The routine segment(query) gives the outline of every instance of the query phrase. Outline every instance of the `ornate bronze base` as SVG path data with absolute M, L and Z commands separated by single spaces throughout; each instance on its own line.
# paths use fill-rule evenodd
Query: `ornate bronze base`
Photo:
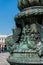
M 43 64 L 43 57 L 39 57 L 37 53 L 34 51 L 30 52 L 29 50 L 28 52 L 24 53 L 26 52 L 21 52 L 17 53 L 19 52 L 13 54 L 12 56 L 7 59 L 7 60 L 10 64 L 11 65 L 33 65 L 31 64 L 36 65 Z

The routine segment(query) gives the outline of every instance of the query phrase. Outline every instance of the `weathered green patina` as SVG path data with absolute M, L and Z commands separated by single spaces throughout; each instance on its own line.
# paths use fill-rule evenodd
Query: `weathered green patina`
M 21 12 L 16 15 L 15 18 L 16 23 L 16 27 L 13 28 L 13 33 L 12 38 L 6 39 L 7 40 L 11 39 L 10 40 L 12 41 L 7 41 L 7 45 L 9 45 L 7 47 L 10 52 L 11 55 L 10 56 L 8 59 L 8 62 L 12 65 L 17 65 L 15 64 L 19 65 L 23 65 L 36 64 L 43 64 L 43 0 L 18 0 L 18 6 L 21 11 Z M 10 49 L 9 47 L 10 45 Z

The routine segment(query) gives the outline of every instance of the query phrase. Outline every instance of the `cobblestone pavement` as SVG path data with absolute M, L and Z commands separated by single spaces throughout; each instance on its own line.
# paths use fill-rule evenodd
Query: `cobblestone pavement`
M 9 63 L 5 60 L 8 58 L 9 54 L 8 52 L 6 53 L 0 53 L 0 65 L 9 65 Z

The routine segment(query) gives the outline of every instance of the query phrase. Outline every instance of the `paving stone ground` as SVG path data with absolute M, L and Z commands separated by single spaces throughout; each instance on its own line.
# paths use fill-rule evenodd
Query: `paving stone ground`
M 9 63 L 5 60 L 8 58 L 9 54 L 8 52 L 6 53 L 0 53 L 0 65 L 9 65 Z

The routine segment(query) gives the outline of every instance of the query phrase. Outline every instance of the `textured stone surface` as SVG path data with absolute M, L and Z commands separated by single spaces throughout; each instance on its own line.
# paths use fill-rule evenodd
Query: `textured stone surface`
M 7 61 L 8 56 L 9 58 L 9 53 L 0 53 L 0 65 L 10 65 Z

